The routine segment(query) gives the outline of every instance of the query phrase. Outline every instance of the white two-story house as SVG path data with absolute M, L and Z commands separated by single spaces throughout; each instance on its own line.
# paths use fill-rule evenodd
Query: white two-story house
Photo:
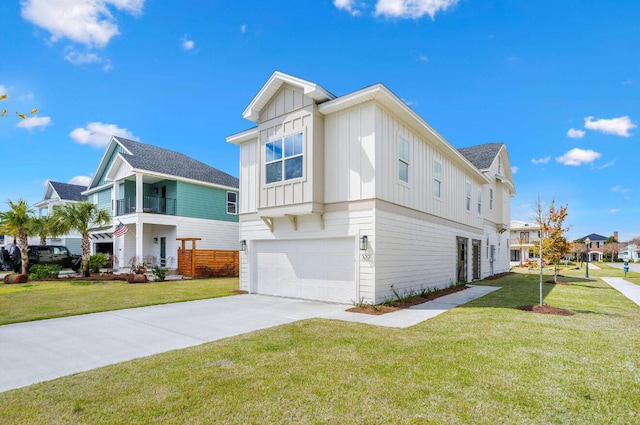
M 132 263 L 138 264 L 142 262 L 169 268 L 177 268 L 177 252 L 181 244 L 178 238 L 196 238 L 198 248 L 213 250 L 238 250 L 238 179 L 199 161 L 178 152 L 114 136 L 107 147 L 88 187 L 84 193 L 88 200 L 111 213 L 112 221 L 103 227 L 91 230 L 92 252 L 108 252 L 115 255 L 115 269 L 126 268 Z M 128 229 L 126 233 L 114 236 L 114 231 L 120 223 Z
M 457 150 L 384 85 L 378 84 L 338 97 L 312 82 L 275 71 L 242 114 L 257 126 L 228 137 L 227 141 L 240 147 L 240 236 L 242 249 L 240 263 L 240 288 L 255 293 L 347 303 L 355 301 L 382 302 L 396 291 L 400 293 L 414 289 L 446 286 L 455 282 L 468 282 L 509 270 L 508 230 L 510 218 L 510 199 L 515 193 L 506 146 L 499 142 Z

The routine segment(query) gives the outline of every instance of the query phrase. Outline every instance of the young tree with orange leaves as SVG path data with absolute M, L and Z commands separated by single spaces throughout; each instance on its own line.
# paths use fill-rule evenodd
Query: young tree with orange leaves
M 542 250 L 542 259 L 546 259 L 548 263 L 554 264 L 554 282 L 557 282 L 558 268 L 559 263 L 562 257 L 570 251 L 570 245 L 564 235 L 569 229 L 569 226 L 565 227 L 564 222 L 568 214 L 568 205 L 563 206 L 556 208 L 554 199 L 546 212 L 538 199 L 536 210 L 536 221 L 541 230 Z M 534 248 L 534 253 L 540 257 L 540 245 Z

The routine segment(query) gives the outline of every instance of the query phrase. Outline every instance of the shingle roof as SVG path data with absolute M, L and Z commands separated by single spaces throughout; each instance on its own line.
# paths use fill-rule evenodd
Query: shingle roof
M 51 181 L 48 183 L 50 183 L 53 188 L 59 196 L 61 200 L 82 201 L 87 198 L 81 194 L 88 188 L 85 186 Z
M 239 188 L 239 179 L 194 159 L 183 154 L 173 151 L 134 141 L 120 137 L 113 137 L 119 142 L 128 150 L 133 154 L 131 155 L 123 153 L 122 154 L 126 161 L 133 167 L 137 169 L 200 181 L 235 188 Z
M 597 234 L 593 233 L 589 235 L 582 238 L 580 239 L 584 240 L 588 237 L 591 241 L 595 242 L 596 241 L 606 241 L 607 237 Z
M 474 166 L 480 170 L 489 169 L 493 161 L 504 144 L 502 143 L 490 143 L 458 149 L 461 154 L 471 162 Z

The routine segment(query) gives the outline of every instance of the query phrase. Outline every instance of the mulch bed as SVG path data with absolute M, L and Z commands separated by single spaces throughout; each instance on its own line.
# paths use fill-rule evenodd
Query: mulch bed
M 533 305 L 526 305 L 517 307 L 517 309 L 530 312 L 542 314 L 551 314 L 565 316 L 575 315 L 571 310 L 550 306 L 546 304 L 535 304 Z
M 95 273 L 91 273 L 89 277 L 84 277 L 80 274 L 72 275 L 65 275 L 54 278 L 49 277 L 40 279 L 33 279 L 36 280 L 45 280 L 50 281 L 50 280 L 73 281 L 126 281 L 128 275 L 124 274 L 102 273 L 103 274 Z
M 404 309 L 430 301 L 446 295 L 467 289 L 469 287 L 463 285 L 447 288 L 429 294 L 427 297 L 416 296 L 412 301 L 396 301 L 392 307 L 384 304 L 374 305 L 367 304 L 361 307 L 353 307 L 346 310 L 346 311 L 373 315 L 380 315 Z

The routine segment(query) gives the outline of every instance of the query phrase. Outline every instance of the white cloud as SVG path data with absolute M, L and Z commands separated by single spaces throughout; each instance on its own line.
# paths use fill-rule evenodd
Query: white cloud
M 616 162 L 615 159 L 597 167 L 597 169 L 604 169 L 612 166 L 615 165 Z
M 512 166 L 511 168 L 511 172 L 512 174 L 516 174 L 519 170 L 519 167 L 517 166 Z
M 24 19 L 49 32 L 51 41 L 56 42 L 65 38 L 77 43 L 83 44 L 89 47 L 103 47 L 107 45 L 111 38 L 119 34 L 119 30 L 114 16 L 111 12 L 111 8 L 126 12 L 135 16 L 140 15 L 144 4 L 144 0 L 23 0 L 21 14 Z
M 195 47 L 195 43 L 193 40 L 189 39 L 186 36 L 181 39 L 182 43 L 182 49 L 186 51 L 190 51 L 191 50 Z
M 609 212 L 612 214 L 614 214 L 620 212 L 620 209 L 618 208 L 613 208 L 615 209 L 611 209 Z
M 599 131 L 605 134 L 612 134 L 627 137 L 631 136 L 629 130 L 637 127 L 631 120 L 629 116 L 624 116 L 611 119 L 599 119 L 594 121 L 592 116 L 590 116 L 585 118 L 585 128 L 592 130 Z
M 536 159 L 532 159 L 531 161 L 534 165 L 545 164 L 549 162 L 550 160 L 550 156 L 547 156 L 547 157 Z
M 579 139 L 584 137 L 586 133 L 586 131 L 572 128 L 570 128 L 567 133 L 567 137 L 573 138 L 575 139 Z
M 565 165 L 574 166 L 580 166 L 580 165 L 592 162 L 599 158 L 601 154 L 592 150 L 585 150 L 578 148 L 574 148 L 567 152 L 562 156 L 556 158 L 556 161 Z
M 120 136 L 134 140 L 139 140 L 128 129 L 120 128 L 114 124 L 107 124 L 100 122 L 91 122 L 84 128 L 76 128 L 70 132 L 70 137 L 78 143 L 90 145 L 94 147 L 105 147 L 110 141 L 112 136 Z
M 628 193 L 628 189 L 620 187 L 621 186 L 616 186 L 611 189 L 614 192 Z
M 456 4 L 459 0 L 378 0 L 376 4 L 375 15 L 381 15 L 386 17 L 399 18 L 412 18 L 416 19 L 428 14 L 433 20 L 437 12 L 443 11 Z
M 85 176 L 79 175 L 81 176 L 75 176 L 71 178 L 68 182 L 70 184 L 80 185 L 83 186 L 87 186 L 90 184 L 91 178 L 90 176 Z
M 25 119 L 21 119 L 16 126 L 20 128 L 25 128 L 29 130 L 33 130 L 34 128 L 38 128 L 43 129 L 52 123 L 51 117 L 40 117 L 36 116 L 34 117 L 29 117 Z
M 633 85 L 633 81 L 631 80 L 625 80 L 622 84 L 622 85 L 627 86 L 629 86 Z
M 334 0 L 333 3 L 335 7 L 341 10 L 343 10 L 347 12 L 353 16 L 357 16 L 360 15 L 361 11 L 357 8 L 355 0 Z
M 0 95 L 8 94 L 6 86 L 2 85 L 0 85 Z
M 246 33 L 247 27 L 246 23 L 245 25 L 244 23 L 243 25 L 241 25 L 240 29 L 241 33 Z
M 428 56 L 423 54 L 419 54 L 418 57 L 418 61 L 425 63 L 429 62 L 429 60 Z
M 111 62 L 109 59 L 104 58 L 93 52 L 81 53 L 70 47 L 65 49 L 66 53 L 64 59 L 72 64 L 77 66 L 89 64 L 97 64 L 102 65 L 102 69 L 105 71 L 109 71 L 112 67 Z

